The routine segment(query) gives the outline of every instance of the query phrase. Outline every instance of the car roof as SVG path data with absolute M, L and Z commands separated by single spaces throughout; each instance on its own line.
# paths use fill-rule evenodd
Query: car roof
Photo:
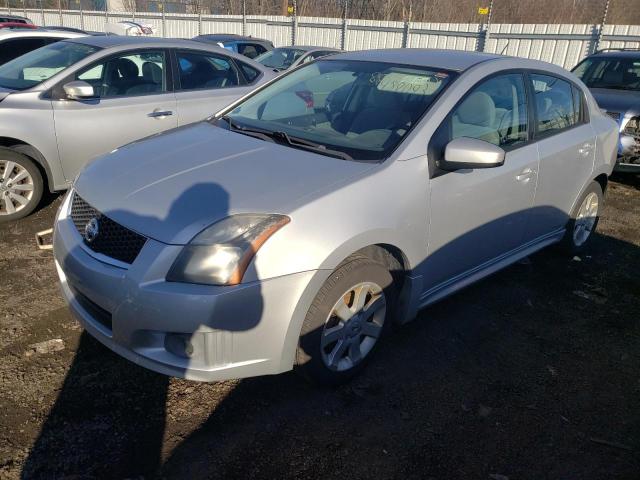
M 9 38 L 30 37 L 28 38 L 39 37 L 43 37 L 67 39 L 76 38 L 85 36 L 85 34 L 66 31 L 56 31 L 40 29 L 14 29 L 4 30 L 0 29 L 0 40 L 4 40 Z
M 203 48 L 203 43 L 185 39 L 166 38 L 139 36 L 129 36 L 110 34 L 111 35 L 97 36 L 91 35 L 73 39 L 72 41 L 101 48 L 108 48 L 122 46 L 142 46 L 173 47 L 188 47 L 193 48 L 198 47 Z
M 589 56 L 590 57 L 605 57 L 628 58 L 640 58 L 640 50 L 618 50 L 612 49 L 614 50 L 609 50 L 599 51 Z
M 262 42 L 271 43 L 271 41 L 255 37 L 238 35 L 239 34 L 201 34 L 193 38 L 196 39 L 205 39 L 213 41 L 222 41 L 220 42 L 229 41 L 237 41 L 258 42 Z
M 316 50 L 341 52 L 342 50 L 331 47 L 316 46 L 302 45 L 294 45 L 292 46 L 283 46 L 275 48 L 277 49 L 291 49 L 302 50 L 307 52 Z
M 0 18 L 15 19 L 20 20 L 24 20 L 29 22 L 30 24 L 31 22 L 31 20 L 29 18 L 22 16 L 11 14 L 4 13 L 0 13 Z
M 463 71 L 475 65 L 486 61 L 502 59 L 506 56 L 494 54 L 472 52 L 457 50 L 403 48 L 401 49 L 387 49 L 369 50 L 349 52 L 333 55 L 325 59 L 328 61 L 348 60 L 372 61 L 386 63 L 390 63 L 439 68 L 457 71 Z

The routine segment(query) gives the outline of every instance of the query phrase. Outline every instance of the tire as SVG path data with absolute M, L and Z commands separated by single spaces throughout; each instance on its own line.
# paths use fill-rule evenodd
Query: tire
M 323 385 L 338 385 L 348 381 L 366 366 L 391 327 L 397 300 L 397 289 L 392 276 L 385 265 L 363 256 L 357 255 L 349 258 L 334 271 L 324 284 L 316 296 L 305 318 L 301 332 L 296 357 L 296 370 L 310 380 Z M 365 305 L 358 311 L 357 299 Z M 335 312 L 341 312 L 340 318 Z
M 30 214 L 40 203 L 43 193 L 43 180 L 40 171 L 36 165 L 29 157 L 10 149 L 0 147 L 0 223 L 8 222 L 22 218 Z M 7 172 L 7 168 L 11 168 L 11 172 Z
M 597 181 L 592 181 L 582 194 L 572 211 L 563 242 L 563 246 L 569 254 L 574 255 L 582 252 L 587 248 L 596 229 L 602 209 L 604 205 L 604 194 L 601 186 Z

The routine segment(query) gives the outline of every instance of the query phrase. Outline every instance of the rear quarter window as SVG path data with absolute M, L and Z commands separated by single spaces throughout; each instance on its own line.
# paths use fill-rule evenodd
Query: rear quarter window
M 260 73 L 259 71 L 250 66 L 243 62 L 236 62 L 238 63 L 247 82 L 247 83 L 251 83 L 256 80 Z

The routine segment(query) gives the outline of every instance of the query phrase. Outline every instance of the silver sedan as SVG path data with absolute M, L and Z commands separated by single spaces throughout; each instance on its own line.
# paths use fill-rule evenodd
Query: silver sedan
M 55 227 L 54 255 L 63 291 L 71 310 L 90 334 L 119 354 L 143 366 L 170 375 L 205 381 L 279 373 L 295 368 L 321 383 L 339 383 L 349 379 L 367 364 L 393 325 L 408 322 L 420 309 L 544 247 L 560 242 L 572 253 L 585 248 L 594 235 L 610 173 L 615 163 L 618 131 L 615 122 L 601 112 L 587 88 L 571 73 L 544 62 L 465 52 L 403 49 L 338 54 L 296 69 L 223 110 L 211 119 L 118 149 L 86 166 L 62 205 Z
M 275 76 L 274 72 L 247 58 L 221 48 L 193 41 L 119 36 L 84 36 L 53 43 L 28 53 L 0 66 L 0 222 L 18 219 L 36 209 L 45 187 L 52 191 L 66 189 L 85 163 L 122 145 L 170 129 L 204 119 Z

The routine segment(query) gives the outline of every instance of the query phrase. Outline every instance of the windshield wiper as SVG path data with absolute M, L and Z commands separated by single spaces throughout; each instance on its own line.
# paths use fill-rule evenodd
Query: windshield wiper
M 291 136 L 285 132 L 281 131 L 273 131 L 269 130 L 243 126 L 238 124 L 226 115 L 219 118 L 226 121 L 232 131 L 264 140 L 273 142 L 277 140 L 285 143 L 294 148 L 298 148 L 310 151 L 324 155 L 347 160 L 354 160 L 351 156 L 344 152 L 327 148 L 325 145 L 320 144 L 296 137 Z
M 330 156 L 347 160 L 354 160 L 351 156 L 344 152 L 337 150 L 329 149 L 324 145 L 313 142 L 296 137 L 292 137 L 284 131 L 276 131 L 271 133 L 272 137 L 278 140 L 282 140 L 294 148 L 299 148 L 311 151 L 328 156 Z
M 233 121 L 230 117 L 226 116 L 219 117 L 228 123 L 230 130 L 235 132 L 256 138 L 260 139 L 265 141 L 274 142 L 274 139 L 269 135 L 273 132 L 266 130 L 249 128 L 240 125 Z

